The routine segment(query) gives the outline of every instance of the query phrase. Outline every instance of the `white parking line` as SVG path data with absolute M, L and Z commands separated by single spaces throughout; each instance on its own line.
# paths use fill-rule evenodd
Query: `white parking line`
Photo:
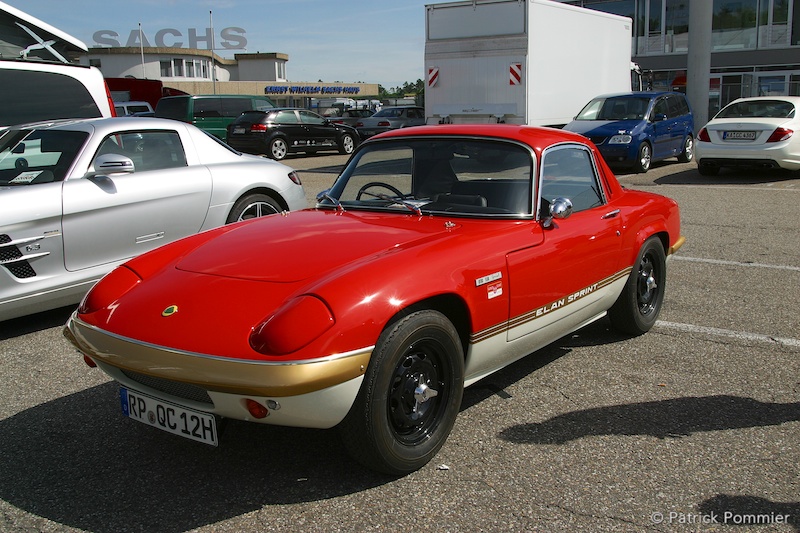
M 692 333 L 699 333 L 709 335 L 718 336 L 743 340 L 761 342 L 789 347 L 800 348 L 800 339 L 781 337 L 776 337 L 767 335 L 729 330 L 724 329 L 663 321 L 656 321 L 656 327 Z
M 701 258 L 689 257 L 677 255 L 673 255 L 672 259 L 693 262 L 705 263 L 736 266 L 751 267 L 776 269 L 794 271 L 800 271 L 800 267 L 785 265 L 774 265 L 757 263 L 722 260 Z

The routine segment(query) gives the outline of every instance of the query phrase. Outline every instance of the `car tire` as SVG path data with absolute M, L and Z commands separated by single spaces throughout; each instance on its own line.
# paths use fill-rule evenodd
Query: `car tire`
M 282 212 L 283 209 L 274 198 L 264 194 L 257 193 L 247 195 L 239 199 L 234 205 L 225 223 L 232 223 L 268 215 Z
M 635 160 L 633 168 L 636 173 L 646 173 L 650 168 L 652 161 L 652 148 L 648 142 L 643 142 L 639 147 L 636 160 Z
M 279 137 L 274 139 L 269 143 L 268 150 L 268 156 L 273 159 L 278 161 L 282 160 L 287 156 L 288 152 L 288 145 L 285 139 Z
M 694 141 L 693 136 L 690 134 L 688 134 L 684 142 L 683 150 L 677 157 L 678 161 L 682 163 L 688 163 L 692 161 L 694 157 Z
M 614 328 L 622 332 L 634 335 L 640 335 L 650 330 L 656 322 L 662 306 L 666 287 L 666 259 L 663 245 L 659 238 L 654 236 L 645 241 L 638 254 L 632 270 L 620 295 L 617 300 L 608 312 L 609 317 Z
M 358 395 L 348 414 L 338 428 L 342 441 L 353 458 L 368 468 L 391 475 L 404 475 L 417 470 L 429 462 L 441 448 L 451 431 L 460 408 L 464 379 L 464 356 L 459 335 L 452 323 L 441 313 L 431 310 L 422 310 L 408 315 L 388 326 L 378 339 Z
M 716 165 L 702 165 L 702 164 L 698 166 L 698 171 L 701 175 L 706 176 L 714 176 L 719 175 L 720 167 Z
M 340 141 L 339 148 L 339 153 L 344 155 L 345 154 L 352 154 L 355 149 L 356 144 L 353 136 L 349 134 L 343 134 Z

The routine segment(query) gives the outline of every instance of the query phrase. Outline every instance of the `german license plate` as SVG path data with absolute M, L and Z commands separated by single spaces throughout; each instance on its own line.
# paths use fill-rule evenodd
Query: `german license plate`
M 246 130 L 244 129 L 246 128 L 239 126 L 237 126 L 233 128 L 233 134 L 244 134 Z
M 170 433 L 214 446 L 218 446 L 218 439 L 216 419 L 213 415 L 204 412 L 186 408 L 139 392 L 121 387 L 120 392 L 120 398 L 123 414 L 130 418 Z
M 756 131 L 723 131 L 723 140 L 756 140 Z

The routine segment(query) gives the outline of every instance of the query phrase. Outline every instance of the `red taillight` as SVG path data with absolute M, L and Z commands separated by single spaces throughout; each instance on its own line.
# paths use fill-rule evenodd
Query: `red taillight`
M 84 355 L 83 359 L 84 359 L 85 364 L 91 368 L 95 368 L 98 366 L 97 365 L 94 360 L 89 357 L 88 355 Z
M 778 142 L 788 140 L 793 134 L 793 130 L 788 129 L 779 127 L 772 133 L 766 142 L 770 143 L 771 142 Z
M 264 406 L 254 400 L 248 398 L 245 402 L 246 403 L 246 407 L 251 416 L 257 419 L 262 419 L 269 415 L 269 410 Z
M 267 128 L 266 124 L 256 123 L 257 124 L 252 124 L 250 130 L 252 132 L 266 132 Z
M 294 183 L 298 185 L 302 185 L 300 178 L 297 172 L 295 171 L 291 171 L 288 175 L 289 179 Z
M 386 127 L 390 126 L 390 122 L 388 121 L 380 121 L 378 124 L 379 127 Z
M 105 87 L 105 91 L 107 100 L 110 107 L 111 116 L 116 117 L 117 115 L 115 109 L 114 101 L 107 83 L 104 82 Z
M 357 123 L 356 121 L 355 127 L 363 127 L 364 125 L 362 121 L 358 121 Z
M 711 142 L 711 141 L 710 137 L 706 128 L 704 127 L 699 131 L 697 136 L 697 140 L 704 142 Z

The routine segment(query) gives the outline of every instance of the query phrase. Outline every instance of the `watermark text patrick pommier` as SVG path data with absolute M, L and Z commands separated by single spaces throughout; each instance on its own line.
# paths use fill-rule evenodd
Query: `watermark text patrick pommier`
M 787 514 L 773 513 L 766 513 L 750 514 L 736 513 L 727 511 L 722 513 L 710 512 L 712 513 L 684 513 L 671 511 L 667 513 L 655 512 L 650 517 L 652 522 L 656 524 L 717 524 L 740 525 L 761 525 L 784 524 L 788 524 L 791 515 Z

